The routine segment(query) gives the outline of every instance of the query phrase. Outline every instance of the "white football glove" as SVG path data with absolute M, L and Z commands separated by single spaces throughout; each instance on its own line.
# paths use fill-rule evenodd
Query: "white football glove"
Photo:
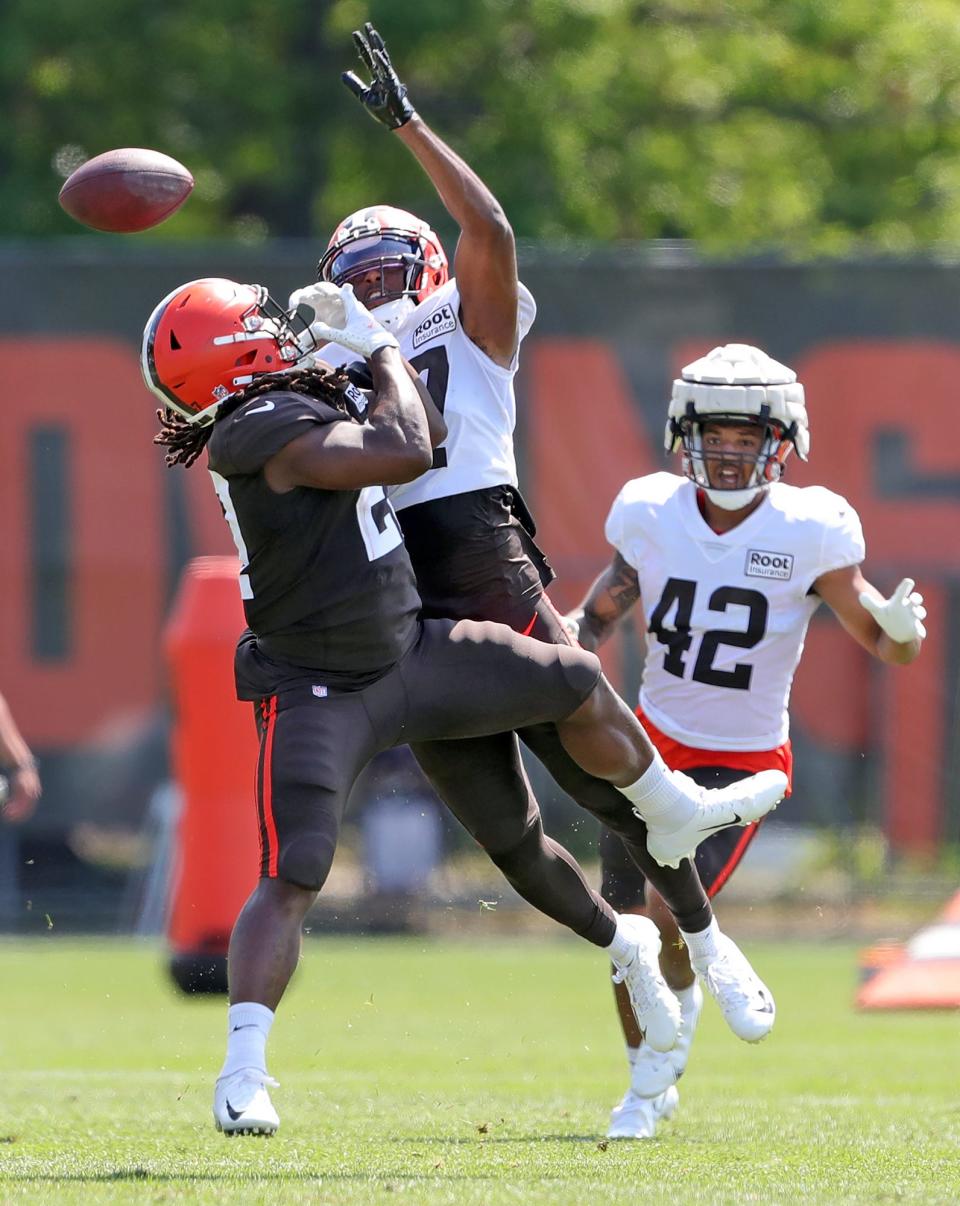
M 926 638 L 926 629 L 922 622 L 927 613 L 923 603 L 923 596 L 914 591 L 915 581 L 905 577 L 889 599 L 877 599 L 872 595 L 864 592 L 859 595 L 859 602 L 874 618 L 887 636 L 896 643 L 903 644 Z
M 352 285 L 337 286 L 330 282 L 319 282 L 296 291 L 290 296 L 289 309 L 296 312 L 308 324 L 310 333 L 318 343 L 336 343 L 367 358 L 382 348 L 399 346 L 397 341 L 355 297 Z

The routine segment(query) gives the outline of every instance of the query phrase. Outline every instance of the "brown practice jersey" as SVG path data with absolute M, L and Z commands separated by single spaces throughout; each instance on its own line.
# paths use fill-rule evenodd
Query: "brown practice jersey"
M 210 473 L 241 560 L 240 584 L 247 623 L 267 656 L 322 672 L 322 682 L 341 687 L 361 686 L 384 674 L 411 646 L 416 637 L 420 603 L 411 566 L 396 519 L 381 487 L 373 486 L 357 490 L 326 490 L 302 487 L 278 494 L 268 486 L 263 470 L 268 460 L 312 425 L 357 421 L 327 402 L 298 393 L 279 391 L 259 395 L 216 422 L 208 446 Z

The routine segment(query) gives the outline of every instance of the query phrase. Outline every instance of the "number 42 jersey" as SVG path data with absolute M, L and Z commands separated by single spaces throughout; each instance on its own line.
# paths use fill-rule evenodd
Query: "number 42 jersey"
M 606 538 L 637 572 L 647 629 L 647 648 L 639 705 L 653 723 L 675 741 L 694 748 L 735 751 L 763 751 L 785 743 L 789 729 L 788 705 L 793 676 L 802 653 L 808 624 L 819 602 L 812 585 L 824 573 L 862 562 L 865 551 L 861 525 L 855 510 L 840 496 L 820 486 L 800 488 L 773 483 L 757 509 L 730 532 L 715 534 L 700 512 L 694 482 L 664 471 L 629 481 L 614 501 L 606 523 Z

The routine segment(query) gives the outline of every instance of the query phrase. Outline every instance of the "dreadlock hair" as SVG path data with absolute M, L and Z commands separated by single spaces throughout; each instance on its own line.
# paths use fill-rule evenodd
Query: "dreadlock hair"
M 228 416 L 251 399 L 266 393 L 284 391 L 298 393 L 317 398 L 347 413 L 343 392 L 349 383 L 348 375 L 341 369 L 312 368 L 280 374 L 264 375 L 241 392 L 228 398 L 218 409 L 213 422 L 202 426 L 191 423 L 169 407 L 158 409 L 156 413 L 161 427 L 153 442 L 169 449 L 165 456 L 166 467 L 172 468 L 179 463 L 188 468 L 198 459 L 211 436 L 215 423 Z

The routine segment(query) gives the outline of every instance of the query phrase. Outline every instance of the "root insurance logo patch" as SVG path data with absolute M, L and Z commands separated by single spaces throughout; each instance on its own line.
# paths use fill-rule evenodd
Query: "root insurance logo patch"
M 750 549 L 747 553 L 744 575 L 768 579 L 788 580 L 792 577 L 794 562 L 794 554 Z

